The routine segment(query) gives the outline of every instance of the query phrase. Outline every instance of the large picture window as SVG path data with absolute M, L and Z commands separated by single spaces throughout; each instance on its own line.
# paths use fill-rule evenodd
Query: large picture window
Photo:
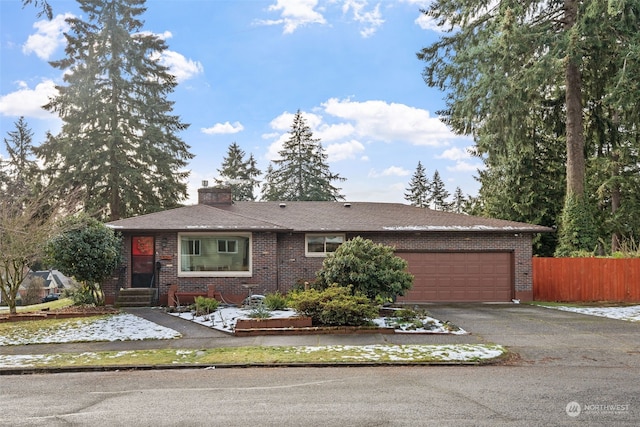
M 251 276 L 251 235 L 242 233 L 235 234 L 199 233 L 180 233 L 178 241 L 179 259 L 179 275 L 196 277 L 209 276 Z
M 306 237 L 306 256 L 325 256 L 329 253 L 335 252 L 340 245 L 345 241 L 345 236 L 342 234 L 308 234 Z

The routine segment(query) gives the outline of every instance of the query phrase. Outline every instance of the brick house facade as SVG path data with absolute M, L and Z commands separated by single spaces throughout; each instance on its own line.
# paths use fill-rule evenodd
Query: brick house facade
M 112 222 L 107 225 L 123 234 L 123 263 L 103 286 L 107 303 L 113 303 L 120 288 L 148 286 L 158 288 L 161 305 L 174 304 L 169 300 L 170 288 L 185 293 L 206 293 L 215 288 L 215 295 L 229 302 L 239 302 L 249 293 L 286 292 L 297 283 L 313 280 L 323 261 L 324 256 L 309 252 L 311 236 L 331 235 L 345 241 L 358 235 L 395 248 L 397 256 L 410 255 L 409 269 L 419 269 L 419 264 L 440 261 L 428 260 L 435 254 L 484 254 L 490 264 L 491 254 L 508 254 L 507 265 L 502 266 L 503 293 L 490 294 L 468 293 L 469 298 L 492 300 L 494 294 L 501 300 L 517 299 L 532 300 L 532 238 L 535 233 L 552 231 L 540 226 L 429 210 L 401 204 L 378 203 L 302 202 L 231 202 L 228 190 L 216 188 L 199 189 L 199 204 Z M 413 287 L 442 287 L 440 294 L 413 294 L 418 295 L 441 295 L 436 298 L 464 300 L 465 280 L 481 279 L 482 272 L 458 270 L 454 259 L 451 269 L 452 285 L 447 285 L 448 275 L 444 275 L 441 283 L 430 283 L 429 275 L 415 274 L 423 279 Z M 248 241 L 243 266 L 205 267 L 204 271 L 186 265 L 188 256 L 199 262 L 206 257 L 201 248 L 208 244 L 207 236 L 220 237 L 220 244 L 212 250 L 240 259 L 242 241 Z M 133 240 L 141 236 L 152 244 L 147 257 L 136 258 Z M 225 254 L 227 241 L 235 239 L 236 234 L 240 240 L 231 246 L 231 254 Z M 458 293 L 447 293 L 447 286 L 458 286 Z M 147 275 L 135 274 L 146 269 Z

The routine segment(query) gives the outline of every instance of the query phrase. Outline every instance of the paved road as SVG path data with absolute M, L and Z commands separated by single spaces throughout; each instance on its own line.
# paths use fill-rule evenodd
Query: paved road
M 144 426 L 205 425 L 244 426 L 251 424 L 270 426 L 385 426 L 389 425 L 416 426 L 543 426 L 568 425 L 619 426 L 640 424 L 640 324 L 582 315 L 523 305 L 486 305 L 449 304 L 428 306 L 428 310 L 436 317 L 457 324 L 472 333 L 463 339 L 469 342 L 492 342 L 506 345 L 520 356 L 504 365 L 473 367 L 401 367 L 178 370 L 125 372 L 76 373 L 0 377 L 0 426 L 132 425 Z M 230 342 L 268 345 L 295 344 L 294 338 L 253 338 L 240 340 L 182 323 L 188 343 L 224 344 Z M 345 341 L 346 337 L 315 336 L 298 338 L 300 343 Z M 159 312 L 145 312 L 145 316 L 159 316 Z M 159 322 L 174 322 L 161 316 Z M 377 341 L 385 337 L 362 338 Z M 395 339 L 418 339 L 402 336 Z M 148 346 L 154 342 L 136 344 Z

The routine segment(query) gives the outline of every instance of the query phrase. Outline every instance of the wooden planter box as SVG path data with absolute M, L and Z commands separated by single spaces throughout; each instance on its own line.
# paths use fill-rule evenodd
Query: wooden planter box
M 287 318 L 278 318 L 256 319 L 238 319 L 236 322 L 236 330 L 256 329 L 293 328 L 303 328 L 312 326 L 312 319 L 309 317 L 291 317 Z

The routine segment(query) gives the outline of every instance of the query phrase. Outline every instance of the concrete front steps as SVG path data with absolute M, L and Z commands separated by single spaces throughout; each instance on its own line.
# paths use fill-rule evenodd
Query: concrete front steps
M 151 307 L 155 305 L 156 293 L 156 288 L 129 288 L 127 289 L 121 289 L 115 302 L 115 306 L 120 307 Z

